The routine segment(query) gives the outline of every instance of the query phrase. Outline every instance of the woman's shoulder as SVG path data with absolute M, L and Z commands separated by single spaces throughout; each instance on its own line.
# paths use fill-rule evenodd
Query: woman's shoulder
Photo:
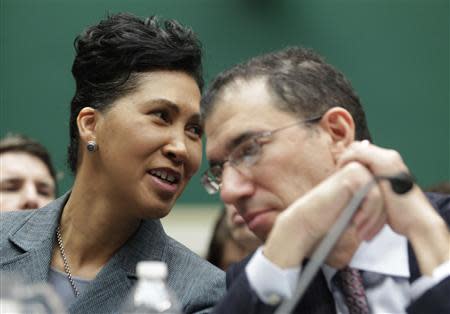
M 0 242 L 0 246 L 3 247 L 8 243 L 11 238 L 23 239 L 19 242 L 39 242 L 43 237 L 47 237 L 48 232 L 55 223 L 59 216 L 59 212 L 61 208 L 62 199 L 60 198 L 39 209 L 23 210 L 17 210 L 0 213 L 1 237 Z
M 2 235 L 7 235 L 23 226 L 32 216 L 36 214 L 36 210 L 16 210 L 12 211 L 8 211 L 0 213 L 1 231 Z
M 0 213 L 0 224 L 1 228 L 0 230 L 1 234 L 0 241 L 0 250 L 1 262 L 3 263 L 5 258 L 11 256 L 15 255 L 16 251 L 13 238 L 26 224 L 35 214 L 35 210 L 17 210 L 13 211 L 4 212 Z
M 169 275 L 168 281 L 170 285 L 181 299 L 182 303 L 188 304 L 184 311 L 188 313 L 203 309 L 208 313 L 208 309 L 212 307 L 221 299 L 225 292 L 225 273 L 174 239 L 168 237 L 165 257 L 165 261 L 168 265 Z
M 167 235 L 167 253 L 174 262 L 182 267 L 189 266 L 193 268 L 206 268 L 206 270 L 212 273 L 218 274 L 222 274 L 222 271 L 208 262 L 190 249 L 181 243 Z

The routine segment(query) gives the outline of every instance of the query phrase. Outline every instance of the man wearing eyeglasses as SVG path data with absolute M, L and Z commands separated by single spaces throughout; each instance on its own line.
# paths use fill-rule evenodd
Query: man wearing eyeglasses
M 210 194 L 219 192 L 223 201 L 236 207 L 250 228 L 265 244 L 251 257 L 238 264 L 227 273 L 228 292 L 222 303 L 216 307 L 216 313 L 272 313 L 283 299 L 291 298 L 308 258 L 358 190 L 375 179 L 409 172 L 398 153 L 371 144 L 364 112 L 357 96 L 344 76 L 312 51 L 300 48 L 290 48 L 282 51 L 258 57 L 222 73 L 212 82 L 202 101 L 201 106 L 207 140 L 206 152 L 210 167 L 202 176 L 202 183 Z M 386 180 L 380 180 L 368 193 L 349 225 L 339 239 L 294 312 L 303 313 L 450 313 L 450 232 L 445 222 L 433 207 L 450 221 L 450 197 L 424 195 L 415 184 L 409 192 L 402 195 L 395 194 Z

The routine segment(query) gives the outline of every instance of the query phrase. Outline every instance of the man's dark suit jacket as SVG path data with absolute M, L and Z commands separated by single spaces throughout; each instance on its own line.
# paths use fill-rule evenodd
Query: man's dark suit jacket
M 230 267 L 227 273 L 227 287 L 228 291 L 226 295 L 213 311 L 218 314 L 232 313 L 237 314 L 252 314 L 250 313 L 260 314 L 273 313 L 277 307 L 267 305 L 262 302 L 251 288 L 245 272 L 245 268 L 251 256 L 241 262 Z M 323 314 L 336 313 L 334 301 L 331 293 L 328 288 L 324 275 L 320 271 L 311 284 L 301 301 L 296 307 L 294 313 L 309 314 Z M 407 312 L 411 314 L 428 313 L 450 313 L 450 276 L 449 276 L 409 305 Z M 426 194 L 433 205 L 439 212 L 449 226 L 450 224 L 450 196 L 438 195 L 440 194 Z M 416 259 L 410 245 L 408 247 L 410 269 L 411 275 L 410 282 L 412 282 L 421 276 Z

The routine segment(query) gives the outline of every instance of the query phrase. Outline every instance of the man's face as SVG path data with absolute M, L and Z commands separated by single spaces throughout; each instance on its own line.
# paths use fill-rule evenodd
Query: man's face
M 20 209 L 34 209 L 42 207 L 55 199 L 55 183 L 46 164 L 39 158 L 26 152 L 8 151 L 0 155 L 0 211 L 6 211 Z
M 262 152 L 258 160 L 245 175 L 229 164 L 225 162 L 220 193 L 224 202 L 235 206 L 253 232 L 262 240 L 266 240 L 278 214 L 288 207 L 293 201 L 307 192 L 333 172 L 335 168 L 334 158 L 330 150 L 331 140 L 327 133 L 318 124 L 310 128 L 300 124 L 276 133 L 262 146 Z M 210 164 L 226 160 L 239 138 L 250 132 L 268 131 L 289 125 L 301 120 L 301 118 L 291 113 L 280 111 L 277 107 L 277 98 L 270 93 L 264 79 L 255 79 L 248 81 L 238 80 L 225 88 L 217 98 L 214 109 L 205 122 L 205 130 L 207 138 L 206 152 Z

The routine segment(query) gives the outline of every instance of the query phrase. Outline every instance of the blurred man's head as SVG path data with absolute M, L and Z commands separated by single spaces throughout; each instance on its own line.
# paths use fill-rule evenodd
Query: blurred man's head
M 0 178 L 0 211 L 40 208 L 55 199 L 56 193 L 56 174 L 54 169 L 48 152 L 40 143 L 21 135 L 8 135 L 0 141 L 0 163 L 1 167 Z

